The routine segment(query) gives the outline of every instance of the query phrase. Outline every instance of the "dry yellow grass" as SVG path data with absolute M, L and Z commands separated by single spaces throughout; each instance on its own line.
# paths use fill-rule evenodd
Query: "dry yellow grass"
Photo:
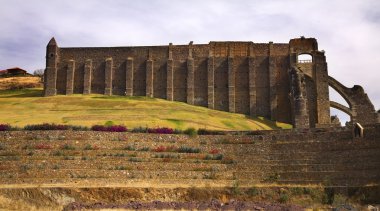
M 109 120 L 117 124 L 123 124 L 129 128 L 140 127 L 167 127 L 181 129 L 185 129 L 190 127 L 223 130 L 266 130 L 280 128 L 290 128 L 290 125 L 271 121 L 261 118 L 254 118 L 243 115 L 221 111 L 213 110 L 203 107 L 189 105 L 181 102 L 172 102 L 161 99 L 142 97 L 108 96 L 100 95 L 85 95 L 77 94 L 68 96 L 62 95 L 51 97 L 42 97 L 42 89 L 25 89 L 21 90 L 6 90 L 0 91 L 0 123 L 7 123 L 16 126 L 24 126 L 30 124 L 50 123 L 89 126 L 97 124 L 103 124 Z
M 26 88 L 35 88 L 42 87 L 41 79 L 38 77 L 10 77 L 8 78 L 0 78 L 0 90 L 10 90 Z

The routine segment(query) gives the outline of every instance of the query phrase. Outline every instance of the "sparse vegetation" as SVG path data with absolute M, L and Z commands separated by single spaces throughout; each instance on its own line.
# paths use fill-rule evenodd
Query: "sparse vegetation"
M 127 130 L 127 128 L 123 125 L 95 125 L 91 127 L 91 130 L 96 131 L 113 132 L 126 132 Z
M 223 155 L 221 154 L 217 154 L 213 155 L 211 154 L 207 154 L 204 158 L 204 160 L 222 160 L 223 159 Z
M 11 130 L 11 126 L 8 124 L 0 124 L 0 131 L 7 131 Z
M 99 148 L 99 147 L 95 145 L 87 144 L 84 148 L 84 150 L 98 150 Z
M 61 146 L 61 149 L 64 150 L 75 150 L 76 149 L 75 146 L 68 144 L 63 144 L 65 145 Z
M 39 150 L 44 149 L 45 150 L 52 149 L 52 147 L 48 144 L 42 143 L 40 144 L 36 144 L 34 147 L 34 149 L 38 149 Z
M 177 152 L 182 153 L 200 153 L 200 149 L 198 148 L 188 147 L 182 146 L 178 148 L 177 151 Z
M 198 133 L 196 129 L 192 127 L 190 128 L 188 128 L 182 132 L 185 134 L 186 134 L 191 137 L 195 137 Z
M 128 161 L 133 162 L 142 162 L 142 159 L 140 158 L 132 157 L 128 159 L 130 160 Z
M 276 182 L 280 179 L 280 175 L 278 173 L 274 173 L 270 175 L 266 178 L 265 178 L 263 182 L 271 183 L 275 183 Z
M 281 203 L 285 203 L 289 201 L 289 196 L 285 193 L 281 193 L 279 198 L 279 202 Z
M 116 165 L 115 170 L 131 170 L 131 168 L 130 167 L 122 166 L 117 166 Z
M 143 147 L 139 149 L 137 150 L 139 151 L 150 151 L 150 147 Z
M 241 194 L 241 189 L 240 191 L 239 183 L 238 181 L 234 181 L 232 186 L 231 193 L 232 191 L 232 195 L 237 195 Z
M 64 156 L 64 153 L 61 151 L 59 150 L 54 152 L 51 154 L 54 156 Z
M 136 151 L 136 148 L 130 145 L 129 145 L 125 147 L 124 146 L 123 150 L 134 151 Z
M 162 134 L 173 134 L 174 132 L 175 131 L 171 128 L 165 127 L 159 127 L 155 128 L 148 128 L 147 132 L 149 133 Z
M 252 197 L 259 195 L 259 191 L 258 188 L 254 187 L 249 188 L 246 192 L 247 194 L 248 195 Z
M 67 125 L 55 124 L 44 123 L 42 124 L 26 125 L 24 128 L 24 130 L 67 130 L 71 127 Z

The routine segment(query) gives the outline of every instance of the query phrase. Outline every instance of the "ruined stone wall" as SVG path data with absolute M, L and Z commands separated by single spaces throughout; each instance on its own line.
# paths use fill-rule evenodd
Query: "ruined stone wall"
M 266 43 L 240 42 L 211 42 L 207 44 L 170 45 L 164 46 L 110 47 L 78 48 L 59 48 L 53 38 L 47 48 L 47 79 L 45 83 L 45 96 L 76 93 L 156 97 L 173 101 L 178 101 L 220 110 L 244 114 L 252 116 L 262 116 L 277 121 L 295 124 L 296 120 L 304 117 L 294 116 L 302 113 L 294 111 L 295 99 L 289 95 L 293 89 L 288 70 L 295 66 L 308 77 L 305 89 L 305 107 L 308 111 L 307 121 L 296 126 L 307 128 L 330 123 L 327 75 L 327 68 L 324 55 L 318 51 L 316 40 L 312 38 L 292 39 L 289 43 L 277 44 L 272 42 Z M 296 58 L 300 53 L 307 53 L 316 58 L 317 63 L 313 62 L 309 64 L 299 65 Z
M 3 175 L 0 179 L 1 184 L 81 184 L 85 181 L 94 184 L 102 184 L 117 183 L 125 185 L 142 183 L 155 185 L 162 184 L 198 186 L 203 186 L 210 183 L 225 186 L 229 186 L 238 181 L 240 186 L 247 186 L 272 183 L 298 185 L 320 185 L 354 187 L 358 187 L 370 185 L 378 185 L 380 181 L 380 171 L 378 159 L 380 152 L 380 125 L 366 126 L 363 138 L 354 138 L 351 129 L 347 128 L 276 130 L 278 131 L 257 131 L 258 134 L 224 135 L 205 135 L 190 137 L 186 135 L 170 134 L 119 133 L 88 131 L 8 131 L 0 132 L 1 156 L 0 171 Z M 188 153 L 172 150 L 181 148 L 198 149 L 198 153 Z M 209 159 L 213 151 L 222 155 L 221 159 Z M 156 148 L 170 147 L 169 151 L 161 151 Z M 65 146 L 71 146 L 72 150 L 62 150 Z M 88 150 L 88 145 L 95 148 Z M 46 160 L 42 166 L 41 160 Z M 76 168 L 79 164 L 82 168 Z

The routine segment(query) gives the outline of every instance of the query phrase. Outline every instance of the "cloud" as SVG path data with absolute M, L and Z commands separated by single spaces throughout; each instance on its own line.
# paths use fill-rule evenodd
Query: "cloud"
M 320 49 L 325 49 L 329 68 L 329 74 L 351 88 L 354 84 L 362 85 L 378 109 L 380 105 L 380 91 L 379 87 L 380 75 L 377 70 L 380 62 L 380 41 L 378 37 L 380 33 L 380 2 L 376 0 L 346 1 L 342 0 L 317 0 L 313 1 L 295 0 L 270 0 L 266 1 L 250 0 L 238 0 L 234 1 L 220 0 L 195 0 L 191 1 L 161 0 L 140 1 L 130 0 L 114 0 L 110 1 L 90 0 L 76 1 L 52 0 L 48 1 L 42 0 L 29 1 L 15 0 L 9 1 L 1 0 L 0 19 L 2 32 L 0 36 L 0 69 L 15 66 L 19 66 L 32 70 L 44 67 L 45 47 L 50 38 L 55 36 L 59 46 L 119 46 L 142 45 L 164 45 L 170 42 L 177 44 L 185 44 L 192 40 L 196 43 L 207 43 L 211 41 L 229 40 L 263 42 L 272 41 L 286 43 L 292 38 L 301 36 L 314 37 L 318 39 Z

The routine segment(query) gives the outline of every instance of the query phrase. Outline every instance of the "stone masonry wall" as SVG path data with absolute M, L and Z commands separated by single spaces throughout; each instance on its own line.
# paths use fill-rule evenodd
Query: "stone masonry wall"
M 243 114 L 251 116 L 262 116 L 275 121 L 289 123 L 296 127 L 302 128 L 325 127 L 330 125 L 330 106 L 339 107 L 330 103 L 328 90 L 331 80 L 328 76 L 326 59 L 323 52 L 318 50 L 318 45 L 315 38 L 292 39 L 289 43 L 217 42 L 211 42 L 207 44 L 195 44 L 191 42 L 187 45 L 121 47 L 65 48 L 59 48 L 53 37 L 47 47 L 46 65 L 45 96 L 50 96 L 58 94 L 88 94 L 92 93 L 110 95 L 145 96 L 166 99 L 172 101 L 178 101 L 219 110 Z M 366 102 L 362 105 L 346 109 L 355 121 L 361 122 L 367 118 L 367 109 L 372 109 L 370 113 L 373 120 L 377 118 L 370 104 Z M 301 84 L 305 84 L 301 96 L 291 95 L 297 83 L 292 83 L 289 70 L 296 68 L 301 74 Z M 313 59 L 308 63 L 300 63 L 297 56 L 301 54 L 310 54 Z M 302 99 L 302 108 L 308 111 L 299 111 L 300 96 Z
M 380 125 L 373 125 L 366 128 L 363 138 L 354 138 L 351 128 L 309 129 L 302 129 L 271 131 L 257 131 L 257 134 L 202 135 L 195 137 L 171 134 L 115 133 L 87 131 L 12 131 L 0 132 L 0 143 L 2 147 L 0 151 L 0 168 L 2 184 L 28 183 L 33 184 L 97 182 L 127 184 L 152 184 L 191 185 L 200 186 L 206 184 L 212 184 L 230 186 L 238 180 L 240 186 L 250 186 L 260 183 L 269 183 L 303 185 L 319 185 L 357 187 L 369 185 L 378 185 L 380 181 L 380 174 L 378 158 L 380 154 Z M 181 153 L 171 150 L 163 152 L 156 149 L 163 147 L 176 148 L 199 149 L 198 153 Z M 224 156 L 222 160 L 210 159 L 210 155 L 214 150 Z M 114 169 L 122 165 L 123 169 Z M 88 146 L 95 147 L 90 150 Z

